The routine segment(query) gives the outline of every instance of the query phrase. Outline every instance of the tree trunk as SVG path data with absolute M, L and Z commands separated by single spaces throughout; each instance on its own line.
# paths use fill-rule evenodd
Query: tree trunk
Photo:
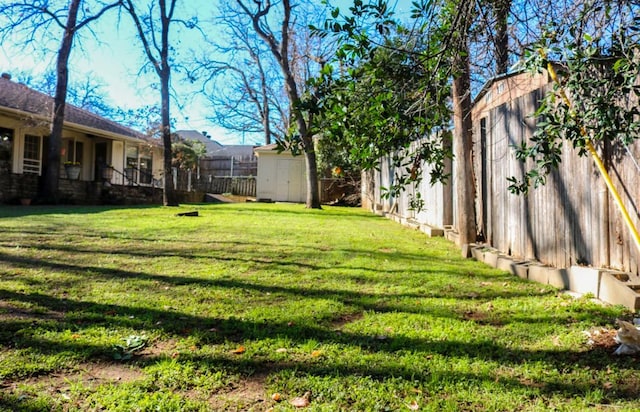
M 81 0 L 72 0 L 69 6 L 69 12 L 64 34 L 57 58 L 56 69 L 57 77 L 56 90 L 54 98 L 54 108 L 51 133 L 49 137 L 49 148 L 47 156 L 47 161 L 40 191 L 40 196 L 44 202 L 58 203 L 58 189 L 60 174 L 60 162 L 61 144 L 68 83 L 68 62 L 72 48 L 73 40 L 76 28 L 77 15 Z
M 496 59 L 496 74 L 499 75 L 507 73 L 509 67 L 508 32 L 508 17 L 511 6 L 511 0 L 494 0 L 493 7 L 496 20 L 494 47 Z
M 169 26 L 171 22 L 171 16 L 172 12 L 167 13 L 166 4 L 164 0 L 160 0 L 161 22 L 162 22 L 161 31 L 162 40 L 160 54 L 160 60 L 161 66 L 158 72 L 161 83 L 161 115 L 162 129 L 164 169 L 163 206 L 178 206 L 173 179 L 172 166 L 173 155 L 172 150 L 170 114 L 170 80 L 171 70 L 169 56 L 170 49 L 169 44 Z M 170 10 L 172 10 L 176 0 L 171 0 Z
M 241 0 L 236 0 L 239 5 L 252 20 L 254 29 L 269 47 L 274 57 L 280 66 L 285 83 L 286 92 L 289 99 L 292 117 L 295 119 L 305 155 L 305 162 L 307 178 L 307 195 L 306 208 L 312 208 L 321 209 L 317 178 L 318 174 L 314 140 L 310 129 L 311 121 L 305 118 L 304 114 L 300 108 L 300 94 L 289 61 L 289 38 L 291 12 L 293 7 L 288 0 L 282 0 L 283 14 L 281 37 L 281 42 L 278 42 L 272 34 L 266 32 L 261 24 L 260 19 L 268 14 L 271 5 L 268 1 L 265 8 L 254 15 Z
M 459 234 L 459 245 L 463 246 L 476 241 L 476 225 L 472 154 L 472 126 L 470 80 L 470 65 L 468 49 L 468 42 L 465 34 L 460 43 L 460 51 L 454 59 L 453 65 L 455 74 L 452 91 L 454 123 L 454 154 L 456 161 L 456 189 L 458 198 L 457 207 L 457 223 Z
M 306 206 L 308 208 L 321 209 L 317 168 L 317 161 L 316 154 L 313 143 L 313 138 L 309 137 L 311 150 L 306 149 L 307 144 L 305 144 L 305 150 L 306 178 L 307 187 Z
M 170 118 L 170 94 L 169 90 L 170 70 L 168 63 L 168 58 L 166 64 L 163 68 L 160 78 L 161 82 L 161 113 L 163 149 L 163 168 L 165 177 L 163 187 L 163 206 L 178 206 L 174 186 L 172 168 L 172 148 Z M 163 61 L 165 60 L 163 56 Z

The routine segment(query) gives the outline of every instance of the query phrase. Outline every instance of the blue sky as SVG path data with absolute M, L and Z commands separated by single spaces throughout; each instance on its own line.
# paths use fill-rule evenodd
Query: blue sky
M 155 73 L 141 71 L 141 67 L 146 60 L 143 56 L 141 46 L 131 26 L 129 16 L 121 15 L 122 20 L 118 25 L 118 15 L 112 11 L 90 27 L 95 35 L 86 29 L 82 31 L 70 58 L 70 81 L 83 81 L 89 76 L 106 85 L 102 89 L 109 104 L 126 109 L 135 108 L 148 104 L 159 105 L 160 98 L 159 93 L 152 85 L 158 81 Z M 195 86 L 189 82 L 181 81 L 177 73 L 172 79 L 172 84 L 177 93 L 177 99 L 172 100 L 171 115 L 175 120 L 175 129 L 206 131 L 222 144 L 252 144 L 260 141 L 261 136 L 246 136 L 226 131 L 207 119 L 209 109 L 203 97 L 195 94 Z M 27 46 L 17 45 L 18 39 L 9 40 L 0 45 L 0 72 L 14 73 L 23 71 L 32 72 L 34 77 L 54 69 L 60 29 L 52 25 L 53 40 Z M 202 35 L 195 30 L 186 31 L 172 25 L 172 39 L 181 39 L 181 43 L 177 46 L 177 58 L 186 57 L 202 43 Z M 182 3 L 182 14 L 187 15 L 196 9 L 199 21 L 210 20 L 216 13 L 215 0 L 190 0 Z M 353 3 L 349 0 L 333 0 L 332 3 L 344 8 Z M 206 28 L 207 36 L 215 37 L 215 27 L 207 23 Z M 408 7 L 412 3 L 408 0 L 398 0 L 398 7 Z M 89 0 L 85 0 L 85 4 L 91 4 Z

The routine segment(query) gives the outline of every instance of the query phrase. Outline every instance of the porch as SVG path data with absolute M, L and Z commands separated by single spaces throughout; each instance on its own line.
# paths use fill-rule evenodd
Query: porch
M 162 204 L 162 188 L 148 186 L 109 184 L 103 181 L 87 181 L 62 178 L 59 181 L 59 201 L 63 204 L 78 204 L 87 205 L 110 204 L 117 205 Z M 40 177 L 32 174 L 0 174 L 0 204 L 12 204 L 29 203 L 28 200 L 36 199 Z

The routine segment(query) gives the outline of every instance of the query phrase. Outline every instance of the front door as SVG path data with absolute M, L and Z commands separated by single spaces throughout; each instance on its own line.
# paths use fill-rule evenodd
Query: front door
M 105 142 L 95 143 L 95 151 L 94 174 L 94 180 L 100 180 L 102 177 L 102 171 L 109 163 L 107 159 L 108 152 L 107 149 L 107 143 Z

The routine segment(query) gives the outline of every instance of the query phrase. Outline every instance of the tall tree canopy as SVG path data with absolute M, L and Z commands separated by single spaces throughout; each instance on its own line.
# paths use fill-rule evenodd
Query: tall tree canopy
M 317 162 L 314 138 L 317 130 L 314 126 L 317 109 L 314 90 L 308 88 L 306 81 L 324 65 L 326 58 L 320 53 L 325 51 L 318 49 L 313 50 L 311 46 L 301 49 L 296 41 L 301 36 L 296 30 L 296 17 L 295 10 L 300 10 L 301 4 L 294 4 L 289 0 L 273 3 L 269 0 L 256 0 L 251 3 L 241 0 L 236 0 L 238 5 L 248 17 L 253 29 L 266 45 L 279 66 L 287 95 L 291 120 L 291 129 L 284 138 L 286 142 L 280 142 L 281 147 L 291 150 L 295 153 L 302 151 L 305 157 L 307 192 L 306 207 L 311 208 L 320 208 Z M 317 65 L 317 69 L 310 66 Z

